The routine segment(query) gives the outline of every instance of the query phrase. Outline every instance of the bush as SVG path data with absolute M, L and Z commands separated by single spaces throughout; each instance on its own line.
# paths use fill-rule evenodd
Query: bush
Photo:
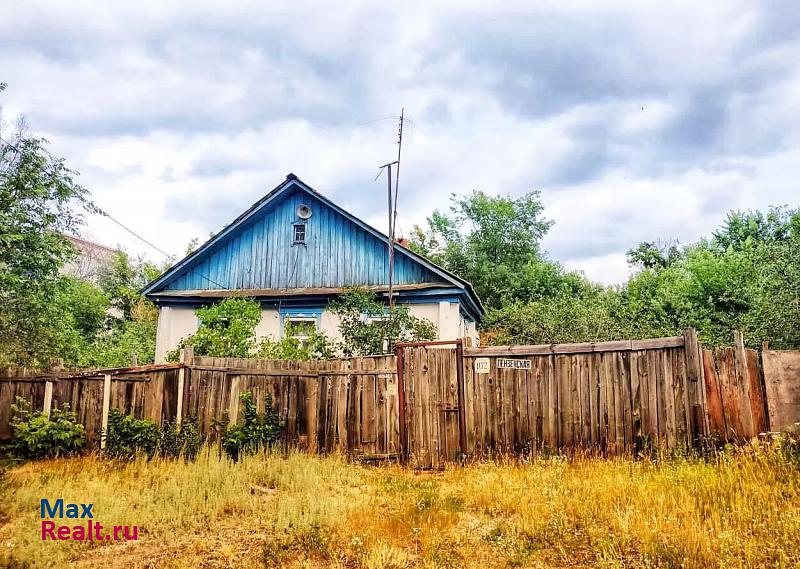
M 13 437 L 11 447 L 12 455 L 18 458 L 27 459 L 47 458 L 72 455 L 81 451 L 86 446 L 86 433 L 83 425 L 78 423 L 75 413 L 70 410 L 68 405 L 53 409 L 49 417 L 43 412 L 33 412 L 29 401 L 17 396 L 16 403 L 11 407 L 12 415 L 11 424 Z
M 377 355 L 394 353 L 396 343 L 429 340 L 435 339 L 437 335 L 436 326 L 429 320 L 411 315 L 407 305 L 396 305 L 390 308 L 386 307 L 373 292 L 355 287 L 349 289 L 329 305 L 330 311 L 340 317 L 339 331 L 342 337 L 340 348 L 345 357 Z
M 197 429 L 194 419 L 185 420 L 179 428 L 175 421 L 168 422 L 161 428 L 149 419 L 137 419 L 132 416 L 123 414 L 115 408 L 109 414 L 105 453 L 113 458 L 131 459 L 138 455 L 144 455 L 149 459 L 156 455 L 166 458 L 176 458 L 183 457 L 191 461 L 196 457 L 202 444 L 202 439 Z
M 108 423 L 108 429 L 106 435 L 106 446 L 104 452 L 113 458 L 130 459 L 138 455 L 145 455 L 150 459 L 154 456 L 158 448 L 158 444 L 161 437 L 160 429 L 153 421 L 145 419 L 137 419 L 132 416 L 123 414 L 117 409 L 113 409 L 109 412 Z
M 278 412 L 274 409 L 272 396 L 268 393 L 265 398 L 265 410 L 263 414 L 258 413 L 252 394 L 248 392 L 244 392 L 239 396 L 244 407 L 244 424 L 222 429 L 222 446 L 228 456 L 236 462 L 242 454 L 254 454 L 260 451 L 272 448 L 274 444 L 280 440 L 286 423 L 280 419 Z
M 198 430 L 195 417 L 183 421 L 179 428 L 175 421 L 167 422 L 162 429 L 159 444 L 158 452 L 162 457 L 171 458 L 178 458 L 182 457 L 188 460 L 194 460 L 196 457 L 203 443 L 203 439 Z

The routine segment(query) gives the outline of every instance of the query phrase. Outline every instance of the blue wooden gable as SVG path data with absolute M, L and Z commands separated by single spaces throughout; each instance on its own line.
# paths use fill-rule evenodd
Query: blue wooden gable
M 164 300 L 177 294 L 188 296 L 205 291 L 253 291 L 254 296 L 262 296 L 274 291 L 336 289 L 352 286 L 378 287 L 388 284 L 388 237 L 340 208 L 290 173 L 285 181 L 235 220 L 221 232 L 142 290 L 152 300 Z M 478 319 L 483 311 L 469 284 L 403 247 L 396 245 L 394 261 L 394 283 L 400 288 L 424 284 L 429 293 L 439 287 L 463 295 L 473 317 Z M 294 243 L 295 227 L 298 223 L 305 226 L 305 243 Z M 304 204 L 310 208 L 311 216 L 305 220 L 298 218 L 297 207 Z

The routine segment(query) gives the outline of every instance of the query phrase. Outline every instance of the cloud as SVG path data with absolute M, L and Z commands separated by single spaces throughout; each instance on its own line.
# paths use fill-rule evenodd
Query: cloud
M 172 254 L 181 254 L 188 240 L 217 231 L 292 172 L 357 215 L 383 230 L 385 224 L 385 179 L 373 180 L 379 166 L 396 156 L 396 116 L 403 105 L 407 116 L 402 165 L 399 228 L 407 234 L 435 208 L 447 209 L 450 194 L 478 190 L 514 196 L 539 188 L 555 226 L 543 244 L 554 258 L 603 282 L 618 282 L 628 275 L 624 252 L 641 241 L 673 237 L 687 243 L 711 232 L 730 209 L 797 203 L 796 179 L 800 176 L 800 6 L 790 0 L 755 4 L 742 0 L 691 2 L 558 1 L 499 5 L 483 0 L 466 3 L 409 3 L 377 7 L 365 2 L 342 2 L 331 11 L 303 1 L 286 8 L 236 0 L 225 2 L 65 3 L 40 0 L 7 6 L 0 24 L 0 80 L 10 83 L 0 99 L 6 119 L 21 113 L 81 175 L 99 205 Z M 91 217 L 86 233 L 100 241 L 158 256 L 106 219 Z

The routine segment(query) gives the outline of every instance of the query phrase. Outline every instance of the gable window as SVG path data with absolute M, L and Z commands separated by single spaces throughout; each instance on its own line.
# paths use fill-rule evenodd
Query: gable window
M 304 244 L 306 240 L 306 225 L 302 223 L 298 223 L 293 225 L 293 244 Z

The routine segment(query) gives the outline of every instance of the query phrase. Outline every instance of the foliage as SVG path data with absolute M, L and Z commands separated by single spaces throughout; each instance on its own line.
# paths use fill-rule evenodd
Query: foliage
M 544 300 L 539 300 L 527 303 L 518 302 L 501 308 L 488 311 L 484 320 L 484 325 L 487 330 L 483 335 L 483 342 L 496 345 L 523 344 L 564 343 L 633 338 L 630 324 L 615 316 L 619 306 L 618 298 L 615 292 L 601 287 L 595 287 L 582 294 L 563 294 Z
M 391 308 L 385 307 L 372 292 L 352 287 L 329 305 L 330 310 L 340 318 L 339 330 L 342 337 L 341 350 L 346 357 L 393 353 L 396 342 L 431 340 L 436 339 L 436 329 L 434 324 L 428 320 L 411 315 L 407 305 L 396 305 Z
M 278 360 L 282 359 L 295 360 L 319 360 L 332 359 L 336 357 L 337 347 L 334 342 L 323 333 L 315 330 L 303 341 L 293 336 L 293 331 L 291 323 L 287 322 L 283 337 L 279 340 L 274 340 L 269 337 L 264 338 L 259 346 L 257 357 Z
M 436 210 L 427 220 L 427 230 L 415 226 L 409 247 L 470 282 L 478 295 L 488 308 L 500 308 L 518 301 L 526 302 L 555 296 L 565 292 L 578 292 L 586 285 L 579 275 L 564 272 L 559 265 L 546 259 L 540 249 L 539 243 L 553 223 L 544 218 L 539 192 L 531 192 L 519 198 L 492 196 L 480 191 L 465 196 L 452 195 L 450 216 Z
M 136 356 L 139 365 L 154 363 L 155 354 L 156 322 L 149 320 L 142 321 L 123 321 L 113 325 L 111 329 L 103 334 L 99 334 L 89 346 L 79 360 L 78 364 L 82 367 L 97 367 L 101 368 L 120 367 L 130 366 L 132 354 Z
M 147 284 L 159 276 L 167 267 L 159 267 L 141 258 L 132 260 L 128 254 L 123 252 L 118 252 L 110 263 L 100 268 L 98 279 L 98 283 L 100 287 L 109 298 L 111 306 L 120 311 L 122 320 L 127 321 L 136 320 L 136 311 L 141 312 L 146 305 L 152 314 L 156 308 L 148 301 L 141 296 L 140 291 Z M 153 322 L 157 318 L 153 315 Z
M 677 242 L 668 242 L 658 241 L 656 242 L 644 242 L 627 252 L 628 265 L 635 266 L 645 269 L 652 269 L 665 268 L 671 265 L 680 258 L 680 252 Z
M 183 458 L 187 460 L 195 460 L 203 444 L 203 439 L 197 426 L 196 418 L 190 417 L 181 422 L 180 427 L 174 420 L 166 423 L 161 430 L 159 444 L 159 453 L 162 457 L 173 458 Z
M 105 322 L 109 301 L 102 291 L 89 282 L 68 276 L 62 276 L 57 279 L 53 297 L 45 311 L 50 314 L 49 327 L 51 354 L 63 358 L 68 365 L 80 364 L 96 338 L 105 333 Z
M 222 446 L 227 455 L 236 462 L 242 455 L 255 453 L 272 448 L 281 438 L 285 424 L 274 407 L 272 396 L 268 393 L 265 398 L 265 413 L 259 413 L 253 399 L 252 393 L 244 392 L 239 395 L 244 411 L 244 420 L 242 424 L 235 425 L 224 430 L 222 441 Z
M 170 352 L 166 359 L 177 362 L 181 348 L 191 345 L 196 355 L 249 358 L 255 350 L 255 328 L 261 319 L 261 306 L 256 300 L 245 298 L 228 298 L 211 305 L 195 310 L 200 323 L 196 333 L 182 340 L 177 349 Z
M 61 282 L 58 272 L 64 263 L 75 255 L 75 250 L 62 233 L 74 232 L 83 221 L 77 208 L 95 211 L 84 189 L 74 180 L 75 172 L 69 169 L 61 158 L 56 158 L 49 153 L 44 139 L 27 136 L 23 123 L 11 136 L 4 132 L 0 122 L 0 363 L 42 364 L 59 349 L 59 341 L 51 326 L 54 315 L 52 304 Z
M 131 459 L 140 454 L 152 458 L 156 453 L 160 436 L 159 428 L 153 421 L 146 419 L 138 419 L 130 415 L 124 414 L 116 408 L 109 411 L 105 453 L 114 458 Z
M 767 214 L 732 212 L 710 239 L 679 248 L 673 243 L 643 243 L 628 253 L 629 262 L 639 270 L 623 285 L 615 288 L 590 287 L 538 301 L 511 303 L 497 310 L 490 310 L 485 321 L 484 339 L 493 343 L 542 343 L 572 341 L 590 341 L 661 336 L 679 334 L 688 326 L 695 327 L 702 342 L 709 345 L 730 344 L 734 328 L 743 331 L 747 343 L 754 347 L 767 340 L 776 349 L 800 348 L 800 212 L 773 207 Z
M 79 452 L 86 446 L 86 435 L 84 427 L 78 422 L 75 413 L 70 410 L 66 404 L 61 408 L 53 408 L 49 417 L 43 412 L 36 412 L 32 411 L 30 402 L 23 398 L 17 397 L 15 404 L 11 406 L 12 416 L 11 420 L 12 436 L 11 450 L 13 455 L 19 458 L 26 459 L 48 458 L 71 455 Z
M 182 457 L 193 461 L 203 443 L 194 420 L 190 419 L 182 422 L 180 427 L 173 421 L 167 422 L 162 429 L 150 419 L 138 419 L 130 415 L 126 415 L 117 409 L 112 409 L 109 413 L 105 454 L 113 458 L 130 460 L 138 456 L 144 456 L 150 459 L 157 455 L 166 458 L 177 458 Z

